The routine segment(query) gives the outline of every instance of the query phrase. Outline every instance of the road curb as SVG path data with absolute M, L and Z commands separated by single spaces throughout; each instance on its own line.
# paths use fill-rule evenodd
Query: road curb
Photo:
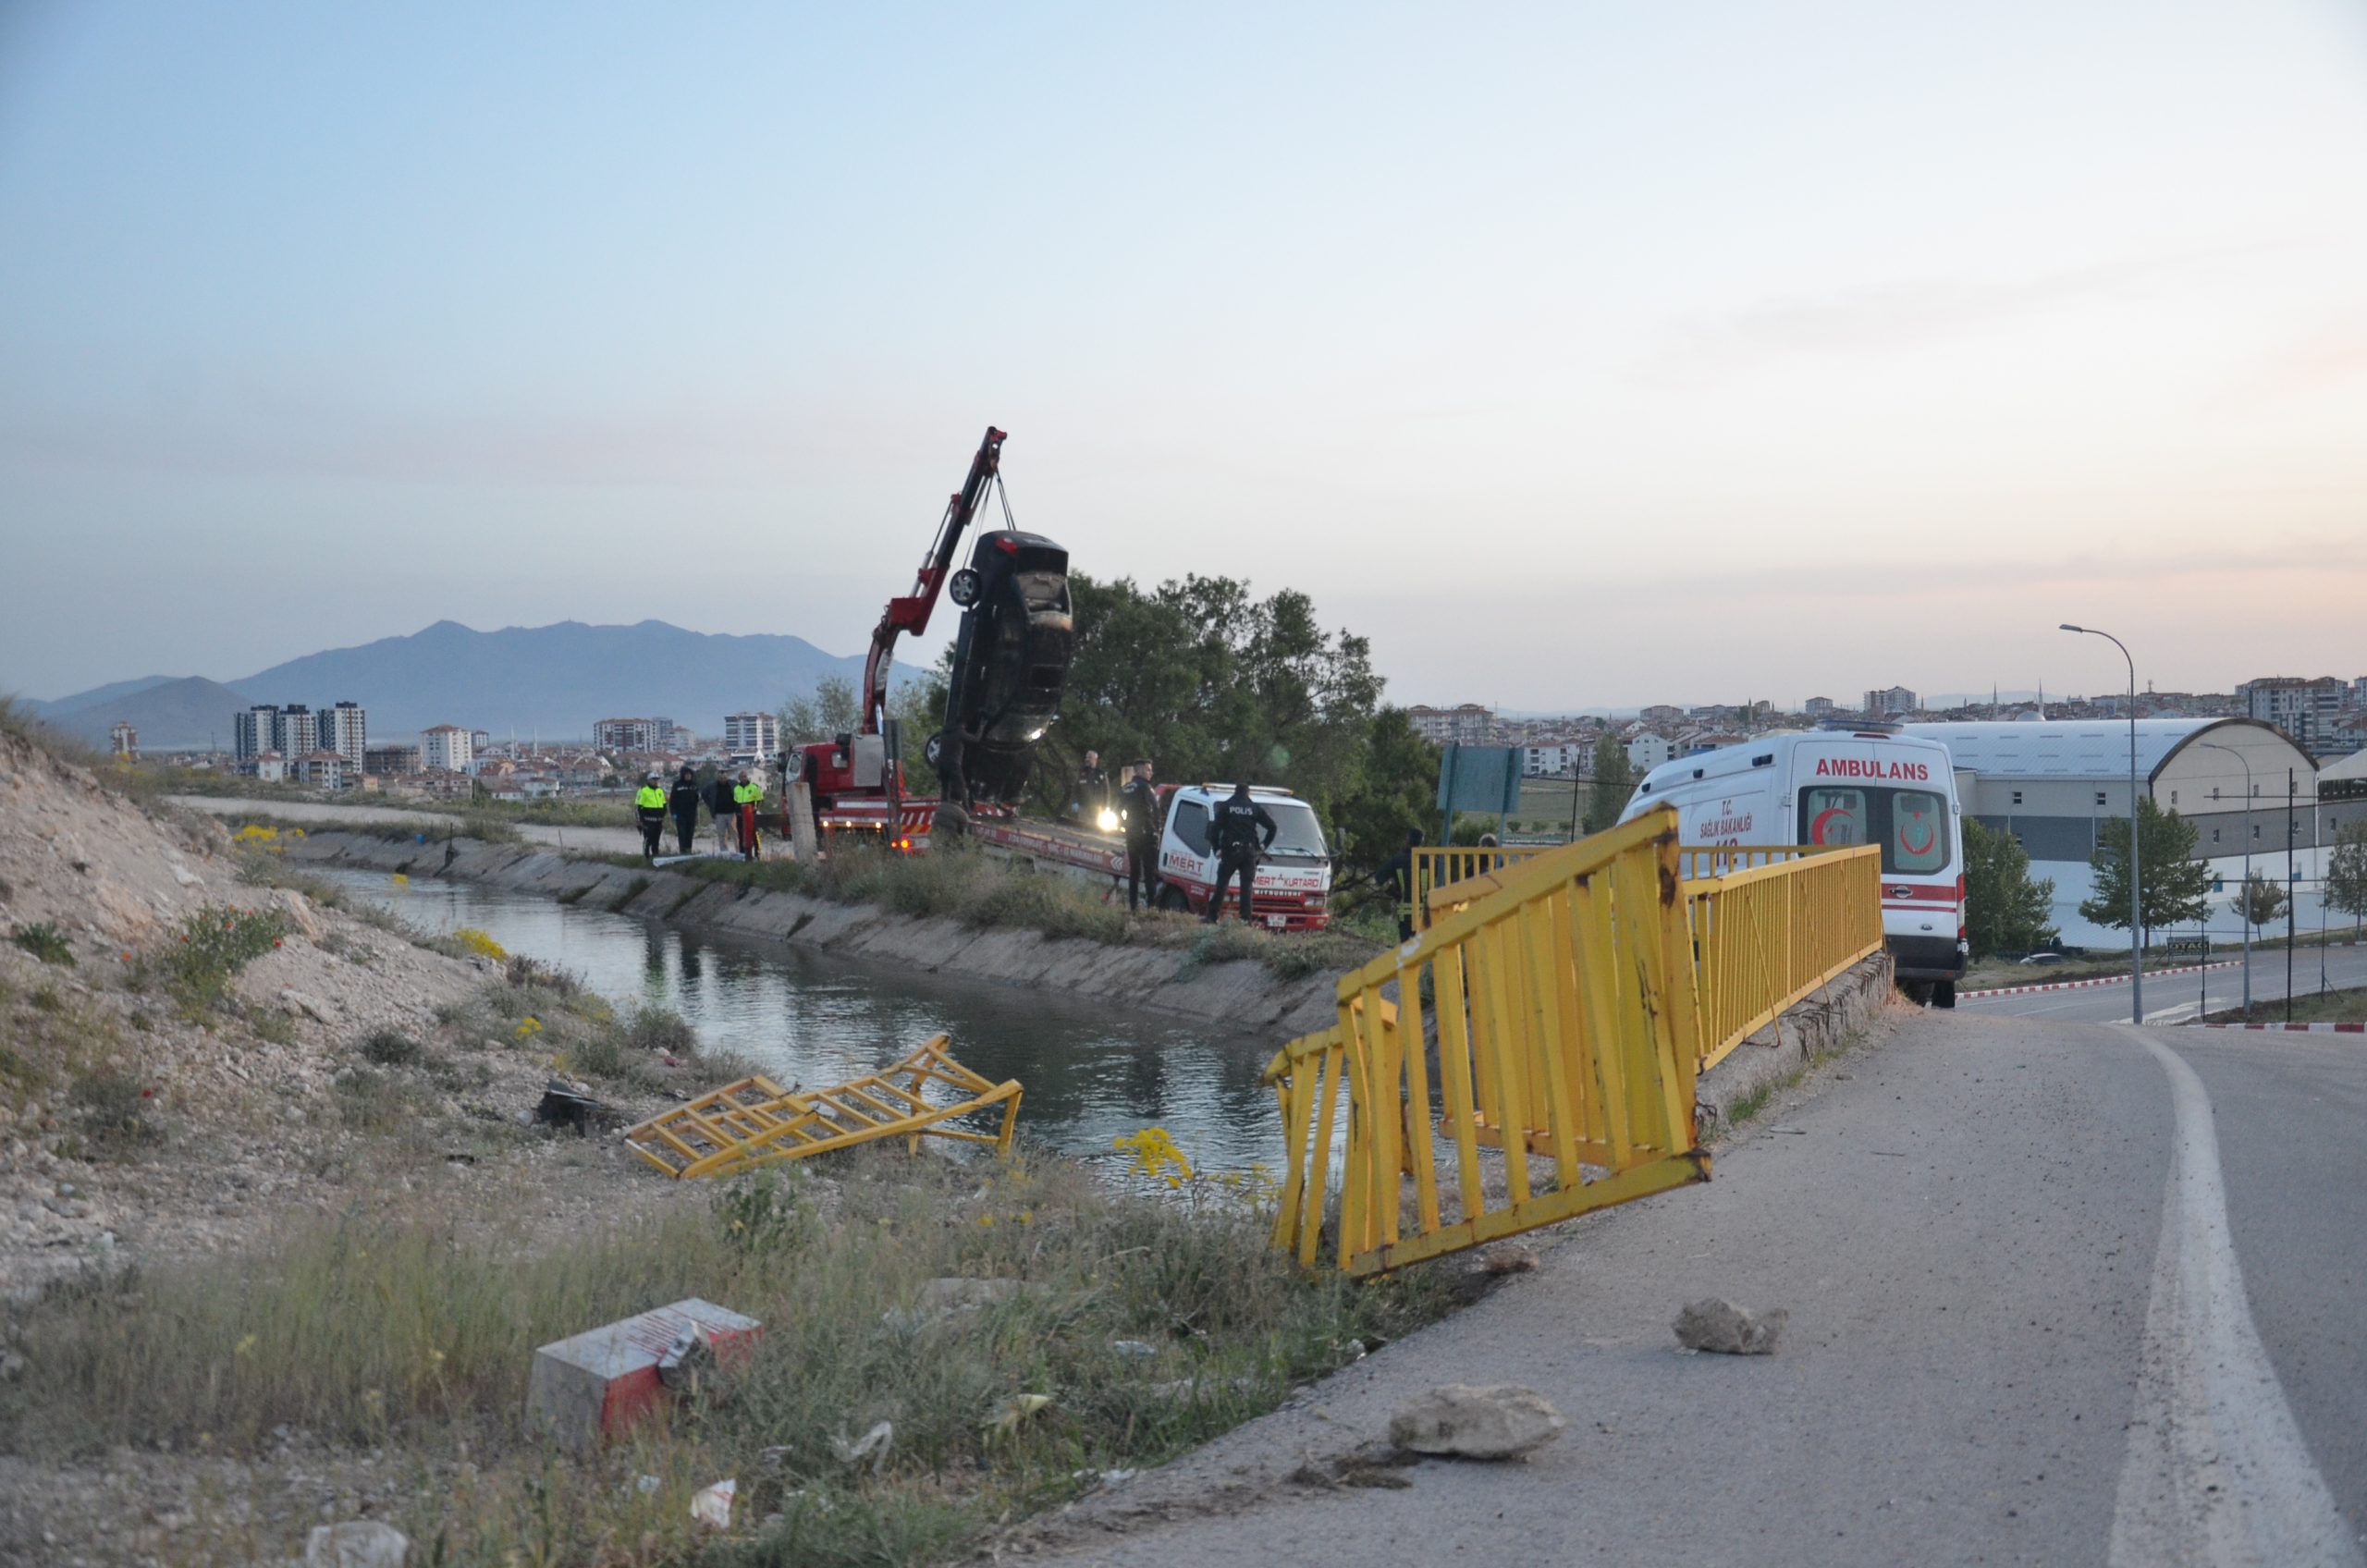
M 2264 1032 L 2367 1034 L 2367 1023 L 2191 1023 L 2179 1026 L 2218 1030 Z
M 2129 983 L 2130 975 L 2121 974 L 1970 991 L 1959 989 L 1956 999 L 1961 1002 L 2005 997 Z M 2240 961 L 2226 961 L 2219 962 L 2145 972 L 2147 979 L 2151 979 L 2199 974 L 2206 971 L 2240 967 Z

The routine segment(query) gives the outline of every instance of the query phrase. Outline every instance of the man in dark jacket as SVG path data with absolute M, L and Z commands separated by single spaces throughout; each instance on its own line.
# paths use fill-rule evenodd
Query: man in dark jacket
M 1408 829 L 1406 848 L 1382 864 L 1374 876 L 1375 886 L 1391 896 L 1397 906 L 1400 940 L 1410 940 L 1414 935 L 1413 911 L 1416 888 L 1413 864 L 1414 851 L 1423 843 L 1423 830 L 1417 827 Z
M 1099 814 L 1108 804 L 1108 781 L 1097 751 L 1089 750 L 1085 753 L 1083 763 L 1072 784 L 1066 815 L 1073 824 L 1091 829 L 1098 829 Z
M 674 824 L 680 854 L 687 855 L 692 852 L 702 793 L 693 768 L 686 763 L 681 767 L 669 790 L 668 809 Z
M 714 778 L 706 787 L 705 797 L 712 817 L 717 853 L 730 853 L 736 848 L 734 834 L 738 818 L 738 810 L 732 797 L 732 784 L 727 772 L 719 766 Z
M 1252 886 L 1258 856 L 1271 844 L 1278 832 L 1278 824 L 1267 810 L 1252 799 L 1247 784 L 1242 783 L 1214 809 L 1213 843 L 1218 851 L 1217 882 L 1203 917 L 1205 923 L 1214 924 L 1222 906 L 1229 879 L 1238 875 L 1240 885 L 1240 916 L 1245 925 L 1252 919 Z
M 1130 776 L 1120 792 L 1120 812 L 1127 846 L 1129 910 L 1135 910 L 1143 900 L 1155 899 L 1158 886 L 1157 861 L 1159 824 L 1158 796 L 1153 781 L 1153 764 L 1147 758 L 1133 764 Z
M 651 769 L 635 794 L 636 813 L 643 838 L 644 855 L 653 858 L 658 853 L 668 797 L 666 791 L 659 787 L 659 774 Z

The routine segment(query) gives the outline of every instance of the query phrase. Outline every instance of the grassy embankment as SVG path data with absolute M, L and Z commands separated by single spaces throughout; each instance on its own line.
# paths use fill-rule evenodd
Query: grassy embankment
M 2292 998 L 2290 1023 L 2367 1023 L 2367 987 L 2352 987 L 2312 993 L 2298 993 Z M 2239 1008 L 2208 1014 L 2203 1022 L 2234 1023 L 2280 1023 L 2287 1021 L 2286 1003 L 2282 998 L 2273 1000 L 2257 1000 L 2249 1011 Z
M 968 1549 L 1000 1523 L 1076 1495 L 1104 1471 L 1159 1462 L 1278 1403 L 1289 1388 L 1446 1311 L 1453 1288 L 1438 1269 L 1364 1287 L 1297 1271 L 1269 1247 L 1253 1188 L 1191 1178 L 1178 1197 L 1113 1192 L 1065 1160 L 963 1161 L 868 1149 L 716 1187 L 705 1210 L 560 1238 L 421 1209 L 297 1220 L 256 1257 L 77 1281 L 18 1309 L 9 1333 L 42 1375 L 0 1389 L 0 1443 L 25 1455 L 92 1456 L 114 1445 L 264 1458 L 282 1427 L 408 1476 L 409 1502 L 393 1517 L 440 1563 L 897 1563 L 938 1561 Z M 580 1462 L 555 1455 L 523 1428 L 521 1407 L 534 1346 L 687 1295 L 725 1304 L 767 1324 L 754 1361 L 624 1444 Z M 1019 1281 L 1003 1300 L 932 1318 L 916 1305 L 923 1280 L 950 1276 Z M 729 1537 L 702 1541 L 686 1512 L 693 1490 L 736 1476 L 741 1506 Z M 893 1439 L 875 1462 L 840 1456 L 877 1422 L 892 1423 Z

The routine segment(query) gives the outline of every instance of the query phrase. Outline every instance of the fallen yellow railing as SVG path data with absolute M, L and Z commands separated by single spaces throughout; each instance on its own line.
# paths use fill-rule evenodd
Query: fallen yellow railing
M 1682 891 L 1699 977 L 1699 1066 L 1704 1071 L 1723 1059 L 1748 1036 L 1883 946 L 1879 848 L 1860 846 L 1843 849 L 1687 848 L 1680 855 L 1699 875 L 1683 881 Z M 1737 859 L 1760 863 L 1736 867 Z
M 1287 1158 L 1274 1241 L 1311 1266 L 1320 1251 L 1338 1116 L 1346 1115 L 1336 1242 L 1338 1266 L 1365 1276 L 1709 1177 L 1709 1162 L 1693 1137 L 1697 980 L 1679 888 L 1676 814 L 1664 808 L 1611 831 L 1487 871 L 1488 888 L 1456 908 L 1436 910 L 1429 930 L 1339 982 L 1336 1024 L 1285 1047 L 1267 1071 L 1283 1116 Z M 1527 1156 L 1551 1159 L 1550 1182 L 1533 1182 Z M 1440 1134 L 1452 1152 L 1452 1169 L 1441 1179 Z
M 948 1055 L 949 1036 L 939 1035 L 886 1072 L 812 1092 L 786 1090 L 762 1075 L 741 1080 L 627 1129 L 623 1136 L 641 1157 L 670 1176 L 681 1178 L 734 1173 L 758 1164 L 794 1159 L 876 1140 L 903 1136 L 915 1152 L 923 1135 L 992 1145 L 1000 1155 L 1009 1152 L 1023 1091 L 1016 1080 L 993 1084 Z M 969 1131 L 945 1123 L 1000 1106 L 1000 1126 L 993 1132 Z M 940 1084 L 960 1097 L 950 1103 L 931 1103 L 926 1092 Z

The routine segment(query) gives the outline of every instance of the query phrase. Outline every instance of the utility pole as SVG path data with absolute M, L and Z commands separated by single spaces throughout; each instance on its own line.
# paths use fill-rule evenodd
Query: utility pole
M 2288 821 L 2287 826 L 2288 868 L 2287 889 L 2288 938 L 2286 971 L 2285 1023 L 2292 1023 L 2293 988 L 2293 957 L 2297 936 L 2297 905 L 2298 885 L 2295 876 L 2296 822 L 2295 815 L 2297 783 L 2295 770 L 2288 767 Z
M 2128 870 L 2130 913 L 2132 1023 L 2142 1024 L 2142 934 L 2140 890 L 2141 869 L 2138 790 L 2138 765 L 2136 718 L 2136 682 L 2132 656 L 2123 643 L 2108 632 L 2063 622 L 2058 629 L 2075 633 L 2098 635 L 2111 642 L 2123 652 L 2129 672 L 2129 825 Z

